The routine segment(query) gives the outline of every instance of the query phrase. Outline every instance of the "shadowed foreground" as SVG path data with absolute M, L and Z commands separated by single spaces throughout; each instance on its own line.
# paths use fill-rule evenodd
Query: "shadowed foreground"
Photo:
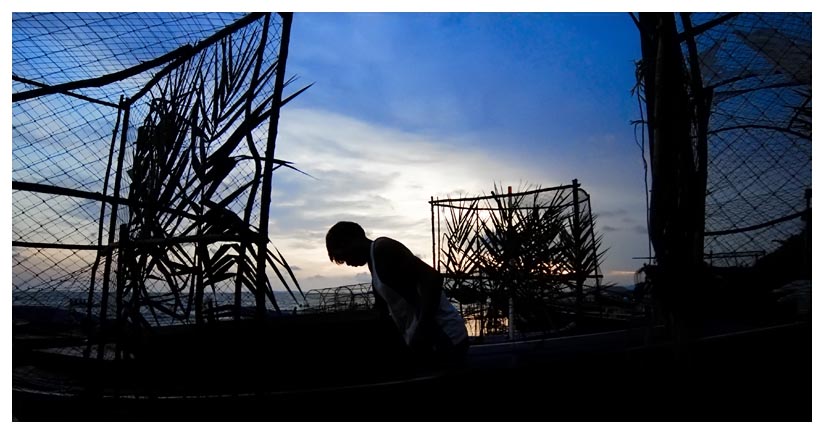
M 452 369 L 417 367 L 402 362 L 403 351 L 393 352 L 392 336 L 381 334 L 371 318 L 350 316 L 346 319 L 326 315 L 327 322 L 316 319 L 303 325 L 302 341 L 286 332 L 251 333 L 229 327 L 180 340 L 180 331 L 170 333 L 166 340 L 157 337 L 135 353 L 143 357 L 118 363 L 15 350 L 13 413 L 18 420 L 237 421 L 431 421 L 435 420 L 478 421 L 811 421 L 811 323 L 800 322 L 743 331 L 717 329 L 690 343 L 687 357 L 677 363 L 671 344 L 650 336 L 648 329 L 633 329 L 513 343 L 490 343 L 471 346 L 464 366 Z M 254 356 L 247 346 L 256 341 L 278 346 L 260 346 Z M 50 382 L 38 384 L 38 376 Z M 203 347 L 205 339 L 214 345 Z

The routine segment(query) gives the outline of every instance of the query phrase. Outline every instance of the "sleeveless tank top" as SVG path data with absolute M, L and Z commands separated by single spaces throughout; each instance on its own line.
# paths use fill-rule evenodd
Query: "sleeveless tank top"
M 370 250 L 370 258 L 372 274 L 372 284 L 374 289 L 387 303 L 390 315 L 394 322 L 401 332 L 405 342 L 409 345 L 420 320 L 416 309 L 394 289 L 381 281 L 375 268 L 374 249 L 374 240 Z M 467 333 L 464 320 L 455 308 L 447 299 L 442 290 L 440 297 L 440 302 L 435 317 L 436 322 L 454 345 L 467 338 Z

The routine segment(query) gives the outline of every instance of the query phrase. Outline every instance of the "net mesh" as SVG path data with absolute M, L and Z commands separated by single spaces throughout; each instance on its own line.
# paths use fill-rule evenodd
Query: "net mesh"
M 145 239 L 172 239 L 203 234 L 205 205 L 242 220 L 248 233 L 258 230 L 261 206 L 261 176 L 278 61 L 282 23 L 279 15 L 231 13 L 15 13 L 12 17 L 12 180 L 12 261 L 13 305 L 18 313 L 31 306 L 47 307 L 37 315 L 77 322 L 121 315 L 163 324 L 194 322 L 194 303 L 216 307 L 229 300 L 242 306 L 256 305 L 256 297 L 247 281 L 239 295 L 233 280 L 211 276 L 205 291 L 193 295 L 194 274 L 177 273 L 221 258 L 214 257 L 230 242 L 174 243 L 161 252 Z M 279 267 L 285 276 L 288 266 L 284 257 L 270 253 L 269 272 Z M 225 239 L 239 239 L 238 232 L 219 224 L 209 227 Z M 247 243 L 246 252 L 232 258 L 253 257 L 257 245 Z M 222 270 L 239 276 L 243 272 L 237 262 Z M 120 239 L 119 226 L 128 227 L 128 239 Z M 279 306 L 270 289 L 269 308 Z M 279 280 L 289 291 L 289 277 Z M 122 291 L 115 304 L 115 286 Z M 180 265 L 182 270 L 170 270 L 170 264 Z
M 693 29 L 706 29 L 695 37 L 703 86 L 712 91 L 707 137 L 708 145 L 705 254 L 717 265 L 748 265 L 761 255 L 775 250 L 781 241 L 801 232 L 805 224 L 800 217 L 808 206 L 806 190 L 812 187 L 811 99 L 812 95 L 812 25 L 810 13 L 744 13 L 725 20 L 726 14 L 694 13 L 689 16 Z M 686 41 L 682 46 L 686 60 L 691 58 Z

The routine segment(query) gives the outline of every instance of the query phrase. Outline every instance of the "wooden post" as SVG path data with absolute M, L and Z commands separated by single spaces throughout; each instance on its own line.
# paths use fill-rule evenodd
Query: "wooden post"
M 436 205 L 435 204 L 432 195 L 430 200 L 431 210 L 431 222 L 432 244 L 433 264 L 433 268 L 437 270 L 436 244 L 435 221 L 435 209 Z
M 692 209 L 690 214 L 693 237 L 693 245 L 692 250 L 699 253 L 700 260 L 704 249 L 705 212 L 706 207 L 708 148 L 708 129 L 713 92 L 712 88 L 705 88 L 703 82 L 698 51 L 693 33 L 693 28 L 689 13 L 681 13 L 680 15 L 683 25 L 686 45 L 688 49 L 688 58 L 690 70 L 690 87 L 694 102 L 692 106 L 696 121 L 696 170 L 691 172 L 692 184 L 691 198 Z
M 440 257 L 441 251 L 442 253 L 441 242 L 442 239 L 440 225 L 441 221 L 440 210 L 441 212 L 441 207 L 436 207 L 436 235 L 437 249 L 437 253 Z M 440 265 L 436 265 L 436 270 L 440 270 Z
M 596 284 L 596 294 L 599 298 L 601 294 L 601 275 L 599 269 L 599 259 L 598 246 L 596 242 L 595 229 L 595 225 L 592 212 L 592 205 L 590 199 L 590 195 L 582 189 L 581 190 L 586 195 L 587 211 L 587 218 L 589 222 L 588 227 L 589 228 L 588 235 L 591 241 L 593 248 L 593 255 L 596 260 L 594 264 L 594 272 Z
M 476 290 L 483 299 L 479 301 L 479 336 L 483 338 L 486 321 L 486 314 L 489 307 L 487 303 L 487 293 L 481 291 L 484 284 L 483 277 L 480 271 L 480 268 L 477 263 L 475 269 L 479 279 L 474 281 L 475 282 Z M 478 203 L 477 202 L 473 210 L 476 220 L 475 231 L 476 253 L 480 252 L 483 247 L 480 234 L 482 230 L 481 226 Z M 477 259 L 478 257 L 478 253 L 472 258 Z
M 94 293 L 96 277 L 102 254 L 99 248 L 96 253 L 94 262 L 91 271 L 89 290 L 87 300 L 87 305 L 86 320 L 88 329 L 87 334 L 88 336 L 87 345 L 84 351 L 84 358 L 89 358 L 91 353 L 92 340 L 91 339 L 92 330 L 91 325 L 93 313 Z M 104 179 L 103 188 L 101 193 L 105 197 L 107 193 L 110 174 L 112 166 L 115 146 L 117 138 L 117 133 L 120 126 L 121 116 L 123 112 L 122 106 L 124 101 L 124 96 L 121 95 L 119 103 L 116 121 L 112 133 L 106 171 L 104 175 Z M 105 216 L 105 211 L 108 206 L 107 201 L 101 201 L 101 207 L 98 222 L 98 235 L 97 246 L 102 245 Z
M 130 106 L 127 105 L 124 109 L 124 113 L 118 159 L 115 174 L 115 178 L 112 196 L 116 199 L 120 199 L 120 190 L 121 186 L 126 145 L 129 126 Z M 106 326 L 109 290 L 112 262 L 112 253 L 110 248 L 104 266 L 104 275 L 101 295 L 100 312 L 100 327 L 103 332 L 108 331 Z M 117 221 L 117 215 L 118 203 L 113 201 L 109 224 L 109 231 L 108 244 L 110 247 L 114 245 L 115 234 Z M 103 339 L 98 344 L 97 355 L 97 359 L 103 359 L 104 354 Z M 102 337 L 105 338 L 105 332 Z
M 292 21 L 293 17 L 292 13 L 282 13 L 282 30 L 279 54 L 277 62 L 274 93 L 272 103 L 272 113 L 270 119 L 268 135 L 266 144 L 264 168 L 262 183 L 261 208 L 259 226 L 259 235 L 257 256 L 256 297 L 256 318 L 262 321 L 266 316 L 265 297 L 265 291 L 267 284 L 266 266 L 268 251 L 267 245 L 269 240 L 268 235 L 269 211 L 271 199 L 273 165 L 281 104 L 283 96 L 284 81 Z
M 572 247 L 576 301 L 575 306 L 577 323 L 581 323 L 582 316 L 584 271 L 583 270 L 581 246 L 582 241 L 581 232 L 579 197 L 579 184 L 577 179 L 572 179 L 573 210 L 572 223 Z
M 512 262 L 513 258 L 513 241 L 512 218 L 513 214 L 512 197 L 512 186 L 508 186 L 508 190 L 507 197 L 508 201 L 507 210 L 507 220 L 508 218 L 507 234 L 505 240 L 505 247 L 506 271 L 508 278 L 506 282 L 511 286 L 508 290 L 509 295 L 508 304 L 508 336 L 510 341 L 514 340 L 514 299 L 513 295 L 514 291 L 514 286 L 512 280 L 514 275 Z
M 129 252 L 131 248 L 129 244 L 128 224 L 122 224 L 119 226 L 118 249 L 118 261 L 116 273 L 116 296 L 115 329 L 115 360 L 120 360 L 122 351 L 122 342 L 124 338 L 124 326 L 125 320 L 123 311 L 124 307 L 123 301 L 127 279 L 126 276 L 130 268 L 130 264 Z
M 802 219 L 805 223 L 804 233 L 804 255 L 806 259 L 805 268 L 806 272 L 805 276 L 810 280 L 812 277 L 812 212 L 811 208 L 812 194 L 812 188 L 805 189 L 806 209 Z
M 195 324 L 199 326 L 203 325 L 204 321 L 203 312 L 204 288 L 205 260 L 209 254 L 208 249 L 208 242 L 202 241 L 196 241 L 196 266 L 195 264 L 196 275 L 194 278 L 195 286 L 194 300 L 195 320 Z M 197 230 L 198 237 L 203 234 L 202 224 L 199 222 Z M 236 313 L 239 312 L 239 306 L 235 306 Z
M 244 225 L 249 228 L 254 203 L 261 180 L 263 170 L 257 149 L 252 139 L 248 135 L 249 150 L 254 158 L 255 174 L 250 187 L 243 219 Z M 261 38 L 256 54 L 255 64 L 250 82 L 250 89 L 257 89 L 259 77 L 269 33 L 271 14 L 265 14 Z M 245 261 L 238 261 L 237 269 L 233 307 L 233 321 L 239 322 L 242 302 L 243 279 L 247 266 Z M 256 94 L 250 91 L 245 102 L 245 118 L 252 119 L 252 104 Z M 238 258 L 245 258 L 252 249 L 249 239 L 244 239 L 240 244 Z

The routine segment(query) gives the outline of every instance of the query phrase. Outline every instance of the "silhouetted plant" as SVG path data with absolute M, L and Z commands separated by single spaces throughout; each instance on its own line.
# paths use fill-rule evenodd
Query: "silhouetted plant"
M 518 193 L 506 193 L 497 185 L 488 197 L 433 200 L 433 206 L 445 208 L 446 230 L 442 237 L 438 263 L 447 279 L 447 293 L 465 306 L 465 314 L 481 320 L 483 332 L 491 333 L 498 329 L 491 320 L 508 316 L 511 302 L 515 307 L 516 323 L 520 330 L 549 330 L 557 327 L 554 310 L 574 308 L 569 299 L 598 287 L 598 265 L 604 253 L 601 249 L 601 236 L 596 238 L 589 206 L 589 197 L 580 200 L 587 207 L 573 207 L 574 190 L 585 197 L 585 192 L 577 185 Z M 592 286 L 585 286 L 588 280 L 597 282 Z

